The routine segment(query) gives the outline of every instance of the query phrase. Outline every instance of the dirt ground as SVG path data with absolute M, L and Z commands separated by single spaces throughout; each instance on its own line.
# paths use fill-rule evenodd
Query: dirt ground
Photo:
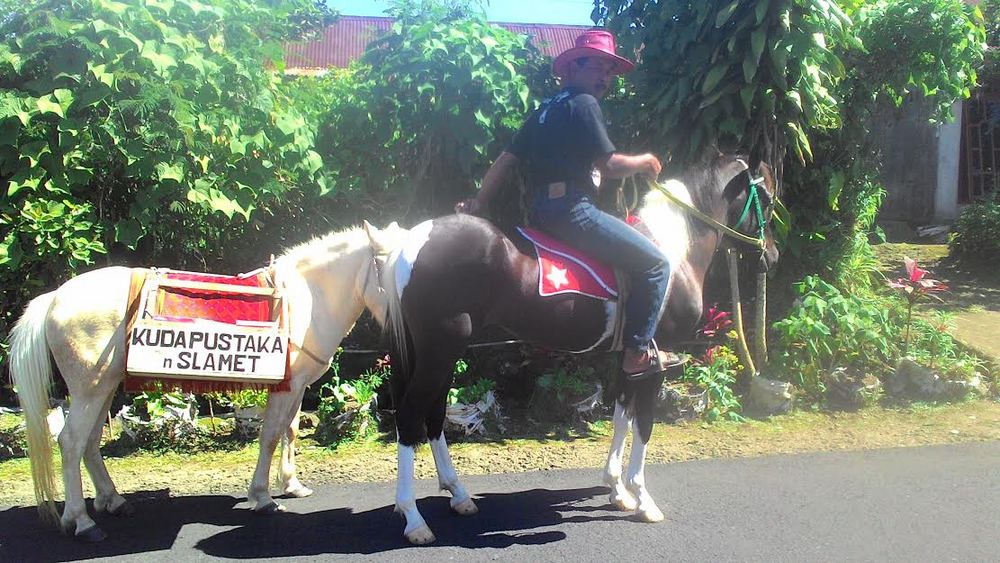
M 947 405 L 912 405 L 905 408 L 873 408 L 854 413 L 803 412 L 740 424 L 733 423 L 673 425 L 657 424 L 647 457 L 650 463 L 666 463 L 705 458 L 729 458 L 837 450 L 860 450 L 1000 439 L 1000 401 L 979 400 Z M 244 494 L 256 460 L 256 444 L 239 450 L 191 455 L 168 454 L 164 455 L 140 454 L 107 459 L 108 468 L 122 493 L 157 491 L 177 495 L 208 494 Z M 594 468 L 596 484 L 611 441 L 608 423 L 591 424 L 590 430 L 576 436 L 457 443 L 452 446 L 453 459 L 460 474 L 508 473 L 563 468 Z M 395 478 L 396 446 L 383 441 L 353 445 L 331 451 L 305 442 L 298 456 L 299 475 L 305 484 L 387 481 Z M 22 458 L 0 462 L 0 505 L 29 505 L 34 503 L 28 461 Z M 416 467 L 417 478 L 435 477 L 431 453 L 425 446 L 418 451 Z M 93 494 L 89 481 L 84 481 L 88 496 Z

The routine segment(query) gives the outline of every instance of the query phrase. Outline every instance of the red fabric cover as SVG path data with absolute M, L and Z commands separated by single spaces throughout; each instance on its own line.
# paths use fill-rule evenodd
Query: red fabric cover
M 271 298 L 267 296 L 235 294 L 217 291 L 169 287 L 160 287 L 156 297 L 155 316 L 171 322 L 188 322 L 193 319 L 205 319 L 234 324 L 238 321 L 270 321 Z M 124 384 L 124 392 L 135 393 L 155 389 L 158 381 L 166 389 L 177 389 L 189 393 L 225 392 L 246 389 L 267 389 L 272 392 L 290 391 L 290 369 L 286 366 L 285 378 L 277 384 L 267 384 L 210 380 L 200 380 L 126 376 Z M 168 272 L 164 275 L 168 279 L 253 287 L 269 287 L 263 275 L 245 277 L 185 272 Z
M 617 286 L 613 268 L 603 262 L 588 256 L 579 251 L 539 231 L 525 227 L 517 227 L 521 234 L 534 244 L 538 258 L 539 270 L 539 295 L 548 296 L 569 293 L 576 293 L 604 300 L 612 300 L 617 298 Z
M 240 295 L 218 291 L 169 287 L 161 287 L 157 299 L 156 316 L 205 319 L 234 324 L 238 321 L 270 321 L 270 297 L 259 295 Z M 168 272 L 165 277 L 171 280 L 191 281 L 250 287 L 267 287 L 265 280 L 260 276 L 243 277 L 183 272 Z

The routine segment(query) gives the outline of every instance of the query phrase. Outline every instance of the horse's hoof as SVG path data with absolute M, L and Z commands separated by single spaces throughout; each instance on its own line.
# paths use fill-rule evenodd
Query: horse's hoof
M 406 538 L 414 545 L 425 545 L 435 541 L 435 536 L 428 526 L 425 524 L 410 532 L 405 534 Z
M 75 539 L 82 542 L 89 543 L 97 543 L 107 539 L 107 534 L 95 524 L 75 534 Z
M 292 497 L 299 498 L 304 498 L 309 496 L 313 494 L 314 490 L 304 486 L 300 485 L 297 487 L 289 488 L 284 491 L 284 494 Z
M 462 516 L 468 516 L 476 514 L 478 511 L 478 507 L 471 498 L 468 498 L 456 504 L 451 507 L 453 511 Z
M 265 515 L 271 515 L 284 512 L 287 510 L 284 506 L 273 501 L 261 507 L 253 509 L 256 514 Z
M 127 501 L 125 501 L 117 507 L 113 509 L 107 509 L 108 514 L 118 517 L 130 517 L 134 515 L 136 511 L 135 507 Z
M 636 498 L 630 495 L 617 495 L 612 493 L 609 499 L 612 506 L 619 511 L 632 512 L 636 510 L 638 506 L 638 502 Z
M 644 509 L 640 509 L 635 513 L 639 521 L 649 523 L 657 523 L 663 521 L 665 517 L 662 511 L 655 505 Z

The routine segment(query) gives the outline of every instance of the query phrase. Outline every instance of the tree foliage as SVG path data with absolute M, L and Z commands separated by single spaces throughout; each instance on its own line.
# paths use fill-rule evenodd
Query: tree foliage
M 634 79 L 640 123 L 647 124 L 642 135 L 684 163 L 698 156 L 708 146 L 752 149 L 755 155 L 771 162 L 782 159 L 786 145 L 803 161 L 812 155 L 807 130 L 815 127 L 830 128 L 838 126 L 837 101 L 831 91 L 844 72 L 843 64 L 831 48 L 837 44 L 855 41 L 847 31 L 851 22 L 835 3 L 825 0 L 734 0 L 727 2 L 690 2 L 678 0 L 606 0 L 597 2 L 594 17 L 614 32 L 626 50 L 642 59 Z
M 275 11 L 246 0 L 220 0 L 208 5 L 194 0 L 51 0 L 31 3 L 2 21 L 0 54 L 0 282 L 6 289 L 2 305 L 6 325 L 28 295 L 62 280 L 113 247 L 135 248 L 139 245 L 173 266 L 220 249 L 216 243 L 222 230 L 240 230 L 264 208 L 277 203 L 299 189 L 321 194 L 326 188 L 321 158 L 313 149 L 314 129 L 280 92 L 276 76 L 265 68 L 282 64 L 281 39 L 292 29 L 306 29 L 283 19 L 295 10 Z
M 532 82 L 541 66 L 539 54 L 526 37 L 487 23 L 484 13 L 457 4 L 398 2 L 389 12 L 396 20 L 391 30 L 368 46 L 357 73 L 357 92 L 369 100 L 366 115 L 371 117 L 369 133 L 360 147 L 356 138 L 332 135 L 331 155 L 336 162 L 341 147 L 353 154 L 368 154 L 369 158 L 354 158 L 355 163 L 365 163 L 366 181 L 403 189 L 406 193 L 405 209 L 415 205 L 423 212 L 447 212 L 460 197 L 471 192 L 490 163 L 522 121 L 534 102 Z M 347 121 L 331 111 L 331 121 Z M 356 108 L 343 108 L 349 113 L 356 112 Z

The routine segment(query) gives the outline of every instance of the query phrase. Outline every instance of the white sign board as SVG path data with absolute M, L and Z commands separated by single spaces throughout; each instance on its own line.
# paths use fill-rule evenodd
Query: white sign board
M 185 379 L 277 383 L 283 379 L 286 370 L 287 336 L 277 327 L 252 327 L 212 322 L 175 323 L 153 320 L 140 320 L 134 326 L 130 336 L 126 367 L 128 374 L 143 376 L 166 376 Z

